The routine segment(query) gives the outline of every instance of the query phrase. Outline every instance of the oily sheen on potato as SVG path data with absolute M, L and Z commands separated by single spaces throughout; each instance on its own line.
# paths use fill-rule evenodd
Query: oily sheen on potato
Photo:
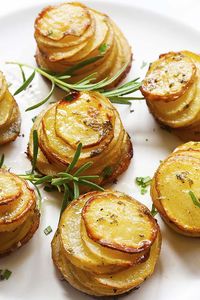
M 77 145 L 81 142 L 83 146 L 79 160 L 76 167 L 78 168 L 85 163 L 90 161 L 94 164 L 86 171 L 84 175 L 99 175 L 98 184 L 103 185 L 116 179 L 120 174 L 126 170 L 130 162 L 132 155 L 132 145 L 130 139 L 123 126 L 121 120 L 117 111 L 107 98 L 96 92 L 83 92 L 74 92 L 72 101 L 62 100 L 49 107 L 36 118 L 30 136 L 28 151 L 29 157 L 33 158 L 33 145 L 32 134 L 33 130 L 38 130 L 39 148 L 37 160 L 37 169 L 43 174 L 50 175 L 66 169 L 69 164 L 72 160 L 77 149 Z M 109 173 L 104 172 L 109 169 Z
M 21 122 L 19 109 L 17 104 L 15 100 L 8 90 L 8 88 L 6 80 L 2 72 L 0 72 L 0 145 L 2 145 L 10 142 L 15 140 L 19 134 L 20 130 L 20 124 Z
M 199 101 L 200 93 L 200 56 L 189 51 L 182 51 L 178 52 L 171 52 L 161 55 L 157 61 L 153 62 L 150 66 L 142 85 L 141 90 L 142 93 L 146 99 L 150 111 L 157 120 L 160 123 L 168 127 L 184 141 L 188 141 L 192 140 L 196 141 L 200 140 L 200 105 Z
M 200 142 L 190 142 L 177 147 L 175 150 L 160 166 L 156 172 L 152 182 L 151 191 L 152 201 L 166 223 L 176 231 L 181 234 L 193 237 L 200 237 L 200 204 L 199 200 L 200 196 L 199 191 L 199 185 L 200 181 L 199 177 L 200 167 Z
M 102 80 L 106 77 L 113 77 L 125 64 L 127 66 L 122 75 L 111 85 L 115 86 L 125 77 L 131 66 L 132 57 L 131 53 L 131 49 L 126 39 L 120 30 L 112 20 L 106 15 L 77 2 L 66 2 L 55 6 L 51 6 L 44 8 L 35 21 L 35 38 L 37 43 L 36 60 L 39 66 L 53 72 L 62 73 L 76 64 L 97 56 L 103 56 L 98 60 L 76 71 L 72 79 L 68 80 L 72 82 L 76 82 L 93 73 L 96 72 L 96 81 Z
M 39 224 L 39 213 L 36 207 L 36 199 L 34 191 L 29 188 L 26 182 L 17 176 L 3 169 L 0 169 L 0 257 L 11 252 L 25 244 L 32 237 L 34 233 L 37 229 Z
M 116 191 L 106 190 L 103 192 L 89 192 L 75 200 L 69 205 L 63 213 L 56 233 L 52 242 L 52 257 L 55 264 L 58 269 L 64 277 L 72 286 L 85 293 L 96 296 L 112 296 L 125 293 L 138 286 L 153 273 L 159 255 L 161 244 L 161 237 L 158 225 L 147 208 L 139 202 L 124 194 Z M 99 223 L 101 236 L 101 240 L 97 240 L 95 235 L 91 235 L 91 228 L 95 227 L 95 222 Z M 107 242 L 102 244 L 102 240 Z M 112 205 L 113 211 L 110 210 Z

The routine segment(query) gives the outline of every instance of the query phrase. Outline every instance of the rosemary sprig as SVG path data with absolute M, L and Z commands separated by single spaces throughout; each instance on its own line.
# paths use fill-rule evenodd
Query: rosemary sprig
M 189 194 L 192 200 L 193 204 L 199 208 L 200 208 L 200 201 L 199 200 L 194 193 L 193 193 L 190 189 Z
M 3 153 L 0 158 L 0 167 L 1 169 L 4 163 L 4 159 L 5 157 Z
M 154 204 L 152 204 L 151 213 L 151 214 L 154 218 L 158 213 L 157 209 L 155 208 Z
M 77 147 L 76 151 L 72 160 L 65 172 L 60 172 L 54 175 L 49 175 L 43 176 L 35 172 L 36 162 L 37 164 L 38 144 L 38 138 L 37 131 L 33 131 L 33 152 L 32 169 L 31 173 L 19 175 L 22 178 L 29 181 L 35 186 L 38 196 L 39 202 L 38 200 L 38 204 L 39 210 L 41 207 L 42 197 L 38 186 L 42 184 L 46 184 L 46 187 L 49 187 L 48 192 L 52 188 L 56 187 L 59 192 L 64 192 L 62 204 L 61 209 L 61 213 L 62 213 L 71 200 L 78 198 L 80 193 L 80 185 L 88 186 L 93 189 L 103 191 L 105 190 L 97 184 L 96 184 L 90 180 L 98 179 L 100 177 L 97 175 L 88 175 L 86 176 L 82 175 L 85 170 L 92 166 L 93 162 L 88 162 L 79 167 L 78 170 L 74 171 L 75 166 L 76 166 L 80 156 L 82 148 L 81 142 Z
M 96 73 L 91 74 L 80 81 L 76 83 L 72 84 L 68 83 L 67 80 L 75 75 L 75 71 L 84 67 L 98 60 L 103 57 L 101 55 L 91 58 L 75 65 L 67 70 L 63 74 L 59 75 L 48 72 L 48 71 L 38 67 L 34 67 L 26 64 L 15 62 L 6 62 L 10 64 L 18 65 L 23 75 L 23 83 L 17 90 L 14 94 L 14 96 L 25 90 L 33 80 L 36 72 L 51 81 L 51 89 L 47 96 L 36 104 L 28 108 L 26 111 L 29 111 L 39 107 L 48 101 L 52 95 L 56 87 L 58 87 L 64 91 L 69 95 L 73 91 L 82 91 L 86 90 L 91 91 L 99 91 L 104 95 L 109 98 L 112 103 L 126 104 L 130 105 L 131 104 L 130 100 L 140 100 L 145 99 L 140 97 L 127 97 L 124 96 L 133 93 L 139 90 L 141 83 L 138 78 L 135 79 L 118 87 L 111 90 L 103 90 L 108 86 L 114 82 L 118 78 L 119 78 L 126 68 L 128 64 L 125 64 L 113 77 L 109 78 L 107 77 L 100 81 L 95 83 L 94 82 L 96 75 Z M 23 69 L 25 67 L 33 69 L 33 73 L 26 79 Z

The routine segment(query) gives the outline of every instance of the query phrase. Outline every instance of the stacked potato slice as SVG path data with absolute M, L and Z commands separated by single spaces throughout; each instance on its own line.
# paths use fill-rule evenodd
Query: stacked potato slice
M 154 176 L 151 188 L 152 201 L 166 223 L 176 231 L 184 235 L 195 237 L 200 237 L 200 204 L 199 200 L 200 196 L 200 191 L 199 187 L 200 183 L 200 142 L 190 142 L 177 147 L 175 150 L 160 166 Z
M 160 56 L 159 60 L 156 61 L 151 64 L 142 85 L 141 90 L 147 101 L 150 110 L 157 120 L 161 123 L 171 128 L 173 132 L 185 141 L 194 140 L 200 140 L 200 56 L 194 53 L 187 51 L 183 51 L 179 52 L 171 52 Z
M 17 176 L 3 169 L 0 169 L 0 257 L 11 252 L 20 247 L 24 244 L 32 237 L 34 233 L 37 229 L 39 224 L 39 215 L 38 211 L 36 207 L 36 200 L 34 192 L 30 189 L 25 181 L 21 179 Z
M 83 146 L 80 157 L 77 164 L 77 168 L 90 160 L 94 164 L 86 171 L 85 175 L 101 175 L 97 183 L 104 184 L 112 181 L 124 171 L 126 170 L 130 162 L 132 155 L 132 145 L 129 136 L 125 131 L 117 111 L 107 98 L 96 92 L 77 92 L 73 94 L 73 100 L 69 101 L 65 100 L 60 101 L 50 107 L 39 115 L 35 122 L 32 130 L 37 130 L 39 141 L 39 149 L 37 161 L 37 169 L 43 174 L 51 175 L 66 169 L 69 164 L 72 160 L 76 151 L 77 145 L 81 142 Z M 31 132 L 28 150 L 29 156 L 33 158 L 33 149 L 32 132 Z M 108 168 L 109 172 L 105 173 Z
M 35 38 L 38 46 L 36 55 L 36 59 L 39 66 L 53 72 L 62 73 L 76 64 L 97 56 L 102 55 L 101 59 L 76 71 L 76 75 L 70 81 L 76 82 L 92 73 L 97 72 L 96 77 L 96 81 L 113 76 L 125 65 L 127 66 L 123 73 L 112 85 L 116 85 L 123 79 L 130 68 L 132 59 L 131 49 L 126 39 L 114 22 L 106 15 L 89 8 L 80 3 L 72 2 L 74 3 L 63 3 L 58 5 L 45 8 L 39 15 L 35 22 Z
M 0 145 L 2 145 L 10 142 L 16 139 L 19 134 L 20 130 L 20 125 L 21 121 L 20 118 L 20 114 L 18 106 L 15 100 L 8 90 L 8 88 L 6 80 L 1 71 L 0 74 Z
M 64 212 L 61 218 L 57 232 L 52 242 L 52 256 L 55 264 L 67 281 L 76 288 L 88 294 L 97 296 L 116 295 L 124 293 L 138 286 L 148 277 L 153 273 L 159 255 L 161 244 L 161 238 L 159 229 L 155 219 L 151 216 L 150 212 L 144 205 L 124 194 L 114 191 L 108 190 L 104 192 L 90 192 L 73 201 Z

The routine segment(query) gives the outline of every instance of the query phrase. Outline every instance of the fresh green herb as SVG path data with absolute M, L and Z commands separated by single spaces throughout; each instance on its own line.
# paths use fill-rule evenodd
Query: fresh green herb
M 98 49 L 101 55 L 103 55 L 106 51 L 108 47 L 109 46 L 105 43 L 103 43 L 103 45 L 102 43 Z
M 61 209 L 61 213 L 62 213 L 71 200 L 75 199 L 79 197 L 79 186 L 81 185 L 88 186 L 93 189 L 103 191 L 105 190 L 97 184 L 89 180 L 97 179 L 100 177 L 97 175 L 80 176 L 87 169 L 92 166 L 92 162 L 88 162 L 81 166 L 75 171 L 74 169 L 79 159 L 81 152 L 82 148 L 82 144 L 80 143 L 77 148 L 72 161 L 65 172 L 60 172 L 56 174 L 51 176 L 49 175 L 43 176 L 39 174 L 35 173 L 20 175 L 19 176 L 24 179 L 30 181 L 35 187 L 38 194 L 39 200 L 39 208 L 41 207 L 41 203 L 42 197 L 38 186 L 42 184 L 46 184 L 45 189 L 49 191 L 56 188 L 60 192 L 64 192 L 64 195 Z M 38 148 L 38 144 L 36 142 L 34 147 Z
M 32 168 L 32 173 L 33 173 L 36 167 L 37 158 L 38 152 L 38 137 L 37 130 L 34 130 L 33 133 L 33 153 Z
M 113 167 L 111 166 L 106 166 L 103 171 L 102 174 L 103 177 L 106 178 L 110 176 L 113 172 Z
M 0 281 L 7 280 L 9 279 L 12 273 L 11 271 L 7 269 L 3 270 L 1 268 L 0 273 Z
M 199 208 L 200 208 L 200 201 L 199 200 L 194 193 L 193 193 L 190 189 L 189 194 L 193 202 L 193 204 Z
M 143 60 L 141 67 L 139 68 L 143 69 L 148 63 L 144 61 Z
M 21 73 L 23 81 L 23 84 L 26 80 L 26 77 L 23 69 L 22 66 L 19 66 Z
M 32 122 L 34 123 L 37 117 L 38 116 L 36 116 L 32 118 Z
M 25 90 L 26 90 L 26 89 L 30 84 L 34 78 L 35 76 L 35 71 L 33 71 L 33 73 L 29 76 L 27 80 L 24 81 L 20 88 L 18 88 L 14 94 L 15 95 L 16 95 Z M 21 70 L 22 68 L 21 64 L 20 66 L 19 64 L 20 68 Z
M 41 68 L 37 67 L 33 67 L 29 65 L 15 62 L 7 62 L 10 64 L 15 64 L 22 68 L 26 67 L 34 70 L 32 74 L 26 80 L 17 90 L 15 93 L 16 95 L 26 89 L 27 87 L 32 81 L 34 79 L 35 73 L 38 73 L 46 78 L 51 81 L 52 85 L 50 91 L 46 97 L 35 105 L 30 107 L 25 111 L 29 111 L 37 108 L 47 102 L 52 95 L 54 91 L 56 86 L 58 87 L 67 93 L 67 100 L 70 101 L 74 98 L 69 96 L 72 91 L 82 91 L 86 90 L 93 91 L 99 91 L 104 95 L 109 98 L 112 103 L 125 104 L 129 105 L 131 100 L 142 100 L 145 98 L 139 97 L 127 97 L 127 95 L 138 91 L 141 85 L 141 82 L 139 82 L 139 77 L 127 83 L 123 84 L 117 88 L 105 91 L 104 89 L 111 84 L 118 78 L 119 78 L 126 68 L 128 64 L 126 64 L 111 78 L 105 78 L 97 83 L 93 83 L 96 78 L 96 73 L 91 74 L 80 81 L 73 84 L 67 83 L 67 80 L 75 75 L 74 72 L 79 69 L 100 59 L 103 56 L 97 56 L 84 61 L 74 66 L 61 75 L 53 74 Z
M 139 187 L 140 185 L 140 191 L 143 196 L 146 192 L 147 194 L 147 188 L 151 183 L 151 177 L 147 176 L 145 177 L 136 177 L 136 183 Z
M 156 216 L 158 212 L 154 205 L 155 204 L 153 204 L 152 203 L 151 214 L 154 218 L 155 214 Z
M 45 228 L 44 231 L 45 235 L 49 235 L 53 230 L 52 230 L 51 226 L 49 226 Z
M 5 158 L 4 154 L 2 154 L 0 160 L 0 168 L 2 168 L 4 163 L 4 158 Z

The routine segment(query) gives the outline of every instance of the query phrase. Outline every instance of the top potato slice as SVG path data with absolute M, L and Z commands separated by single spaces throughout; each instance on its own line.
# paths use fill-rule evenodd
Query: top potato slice
M 60 5 L 44 9 L 37 19 L 35 25 L 38 31 L 44 36 L 46 36 L 53 40 L 60 40 L 66 36 L 80 37 L 86 30 L 90 26 L 91 22 L 91 18 L 89 13 L 86 7 L 79 3 L 62 3 Z
M 21 193 L 22 194 L 11 201 L 7 202 L 6 205 L 0 205 L 0 232 L 8 231 L 12 231 L 14 230 L 25 221 L 28 215 L 31 214 L 32 210 L 35 208 L 36 204 L 35 196 L 34 191 L 30 189 L 25 181 L 19 178 L 15 175 L 11 173 L 11 178 L 15 177 L 15 181 L 17 185 L 21 187 L 20 191 Z M 8 171 L 4 171 L 7 176 L 10 176 L 10 173 Z M 3 177 L 3 173 L 1 173 L 2 175 Z M 14 186 L 13 184 L 13 188 L 14 190 Z
M 195 77 L 196 71 L 196 67 L 192 60 L 181 52 L 170 52 L 160 56 L 159 60 L 156 61 L 151 64 L 142 85 L 141 90 L 144 96 L 149 100 L 156 100 L 173 101 L 183 95 L 188 88 L 193 82 Z
M 198 200 L 200 197 L 200 188 L 199 190 L 200 182 L 199 176 L 200 168 L 200 161 L 198 157 L 192 156 L 187 155 L 186 153 L 176 152 L 162 163 L 155 175 L 155 179 L 154 184 L 156 189 L 157 195 L 155 201 L 159 201 L 159 205 L 161 205 L 165 215 L 165 217 L 184 233 L 194 235 L 200 235 L 200 208 L 196 205 L 193 202 L 190 195 L 190 191 L 192 191 Z
M 0 129 L 1 129 L 6 126 L 9 125 L 9 122 L 12 115 L 14 105 L 15 105 L 12 95 L 7 91 L 6 91 L 4 95 L 4 97 L 0 102 Z
M 129 253 L 138 253 L 150 248 L 154 241 L 157 235 L 158 227 L 156 222 L 147 208 L 137 201 L 121 193 L 112 191 L 114 192 L 110 193 L 104 192 L 91 197 L 83 208 L 82 215 L 88 235 L 91 239 L 100 244 L 107 247 Z
M 16 179 L 16 177 L 10 173 L 2 169 L 0 169 L 0 208 L 2 204 L 3 205 L 7 204 L 11 201 L 15 200 L 16 199 L 22 194 L 21 185 Z
M 67 208 L 62 215 L 59 225 L 60 238 L 61 244 L 64 250 L 66 256 L 70 261 L 73 264 L 83 269 L 99 274 L 104 274 L 111 273 L 121 268 L 121 266 L 115 265 L 106 265 L 102 259 L 92 254 L 85 245 L 82 240 L 81 235 L 81 212 L 83 207 L 87 200 L 90 195 L 97 192 L 92 192 L 82 196 L 77 200 L 73 201 Z
M 4 97 L 6 91 L 8 87 L 7 88 L 7 83 L 5 78 L 2 72 L 0 70 L 0 103 L 1 101 Z
M 175 148 L 174 152 L 172 153 L 179 151 L 191 150 L 200 151 L 200 142 L 194 142 L 190 141 L 190 142 L 185 143 Z
M 105 104 L 101 99 L 100 94 L 84 92 L 85 93 L 78 93 L 78 96 L 74 100 L 70 102 L 64 101 L 59 102 L 56 108 L 56 132 L 58 136 L 75 149 L 80 141 L 83 145 L 83 148 L 93 147 L 101 143 L 108 145 L 112 139 L 114 135 L 113 131 L 115 116 L 112 108 Z

